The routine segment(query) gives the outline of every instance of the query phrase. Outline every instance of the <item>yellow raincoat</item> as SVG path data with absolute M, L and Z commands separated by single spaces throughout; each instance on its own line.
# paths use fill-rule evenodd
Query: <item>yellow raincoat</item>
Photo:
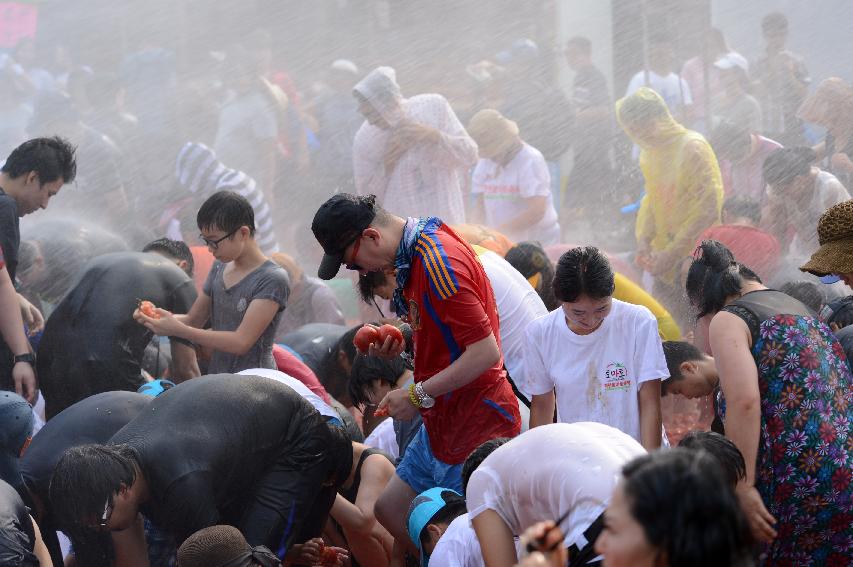
M 724 194 L 721 175 L 716 157 L 710 145 L 701 134 L 687 129 L 672 118 L 663 99 L 653 90 L 643 87 L 633 94 L 616 102 L 616 112 L 621 126 L 641 150 L 639 164 L 644 177 L 646 193 L 641 202 L 635 230 L 638 244 L 656 253 L 663 253 L 672 259 L 672 269 L 656 276 L 664 283 L 674 285 L 679 262 L 692 253 L 697 240 L 704 230 L 719 223 Z M 625 103 L 636 96 L 662 107 L 662 116 L 657 119 L 653 141 L 634 136 L 622 121 L 620 110 Z

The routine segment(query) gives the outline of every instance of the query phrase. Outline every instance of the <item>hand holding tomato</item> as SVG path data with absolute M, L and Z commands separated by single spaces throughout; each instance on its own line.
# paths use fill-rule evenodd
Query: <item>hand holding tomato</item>
M 370 345 L 369 352 L 370 355 L 388 359 L 397 357 L 404 351 L 405 344 L 402 332 L 396 327 L 390 324 L 386 324 L 379 328 L 379 341 Z
M 353 339 L 353 343 L 359 352 L 364 354 L 368 352 L 370 346 L 380 341 L 380 335 L 379 328 L 369 324 L 364 324 L 356 333 Z
M 319 561 L 318 565 L 322 567 L 341 567 L 344 565 L 344 561 L 348 556 L 347 550 L 337 547 L 325 545 L 321 542 L 319 552 Z
M 389 392 L 379 403 L 377 408 L 374 412 L 374 416 L 379 412 L 385 412 L 392 417 L 399 420 L 411 420 L 419 413 L 417 408 L 412 404 L 410 397 L 408 388 L 399 388 Z
M 180 336 L 180 330 L 186 326 L 176 319 L 172 313 L 166 310 L 156 307 L 151 302 L 143 301 L 133 314 L 133 318 L 139 323 L 160 336 Z

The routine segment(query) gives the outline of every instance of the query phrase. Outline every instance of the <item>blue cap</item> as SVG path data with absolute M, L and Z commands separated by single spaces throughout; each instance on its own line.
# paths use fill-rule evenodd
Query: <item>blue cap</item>
M 461 498 L 461 494 L 452 489 L 438 487 L 427 490 L 421 493 L 413 500 L 408 513 L 408 532 L 411 539 L 421 553 L 421 567 L 427 567 L 429 558 L 425 556 L 424 551 L 421 546 L 421 541 L 420 537 L 423 530 L 430 522 L 437 512 L 443 509 L 447 503 L 443 497 L 443 493 L 449 492 Z
M 164 392 L 176 386 L 174 383 L 165 379 L 157 379 L 140 386 L 137 391 L 138 393 L 150 396 L 155 398 Z
M 840 276 L 836 274 L 828 274 L 819 278 L 822 283 L 827 284 L 832 284 L 836 283 L 841 280 Z
M 18 460 L 28 445 L 32 435 L 33 427 L 33 417 L 32 408 L 26 400 L 13 392 L 5 391 L 0 391 L 0 478 L 14 487 L 21 483 Z

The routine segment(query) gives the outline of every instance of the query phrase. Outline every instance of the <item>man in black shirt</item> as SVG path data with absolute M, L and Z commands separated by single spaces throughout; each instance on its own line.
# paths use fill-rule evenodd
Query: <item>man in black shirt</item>
M 609 212 L 606 207 L 611 201 L 608 194 L 612 180 L 612 170 L 610 148 L 613 133 L 611 109 L 612 105 L 606 79 L 602 72 L 592 64 L 590 39 L 579 36 L 567 40 L 565 52 L 567 64 L 575 73 L 572 85 L 572 100 L 577 110 L 575 131 L 584 134 L 574 145 L 574 164 L 570 174 L 566 207 L 582 209 L 593 216 L 602 217 Z
M 41 390 L 45 398 L 48 419 L 74 403 L 96 393 L 114 390 L 135 391 L 142 384 L 141 363 L 145 348 L 153 336 L 151 331 L 135 322 L 132 316 L 139 300 L 147 300 L 173 313 L 186 313 L 196 299 L 196 290 L 192 281 L 174 262 L 155 253 L 119 252 L 99 256 L 88 264 L 78 282 L 59 304 L 47 322 L 38 350 L 38 371 Z M 195 353 L 192 346 L 173 339 L 169 342 L 177 379 L 191 378 L 198 375 Z
M 20 242 L 19 218 L 47 207 L 50 199 L 57 194 L 64 184 L 72 182 L 76 175 L 75 148 L 60 137 L 32 139 L 17 147 L 9 156 L 0 170 L 0 246 L 10 278 L 15 282 Z M 5 342 L 0 339 L 0 389 L 13 391 L 12 369 L 15 364 L 34 364 L 31 353 L 13 353 Z M 19 295 L 24 320 L 30 328 L 30 332 L 37 331 L 43 324 L 41 313 Z M 24 384 L 22 395 L 31 403 L 35 403 L 35 383 Z
M 294 542 L 303 542 L 320 535 L 338 488 L 349 476 L 352 464 L 352 445 L 338 429 L 329 427 L 314 408 L 294 390 L 267 377 L 223 375 L 204 376 L 182 383 L 161 395 L 105 445 L 88 445 L 68 450 L 55 468 L 50 487 L 50 501 L 64 528 L 75 532 L 111 529 L 117 559 L 144 545 L 141 531 L 134 531 L 139 512 L 160 529 L 170 532 L 178 546 L 198 529 L 226 522 L 239 528 L 251 545 L 265 545 L 283 555 Z
M 55 466 L 66 450 L 72 447 L 92 443 L 105 443 L 118 431 L 139 414 L 151 401 L 152 397 L 133 392 L 113 391 L 94 395 L 73 405 L 54 417 L 39 431 L 19 461 L 20 473 L 23 479 L 23 486 L 19 488 L 21 495 L 32 510 L 36 520 L 43 530 L 45 542 L 55 565 L 62 565 L 63 558 L 56 535 L 57 525 L 49 501 L 49 485 Z

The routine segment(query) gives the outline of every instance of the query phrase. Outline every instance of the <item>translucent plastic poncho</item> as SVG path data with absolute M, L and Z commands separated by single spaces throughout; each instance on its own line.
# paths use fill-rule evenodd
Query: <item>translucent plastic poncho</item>
M 673 267 L 667 272 L 657 276 L 667 284 L 674 284 L 680 260 L 691 254 L 701 233 L 710 226 L 719 223 L 724 194 L 721 175 L 716 157 L 710 145 L 701 134 L 687 129 L 672 117 L 663 99 L 654 91 L 645 87 L 616 103 L 617 116 L 623 129 L 641 149 L 640 166 L 645 182 L 645 195 L 641 202 L 636 225 L 636 236 L 640 246 L 648 246 L 653 253 L 665 253 L 671 258 Z M 659 105 L 653 139 L 637 135 L 622 121 L 621 110 L 626 102 L 637 97 L 645 100 L 652 105 Z

